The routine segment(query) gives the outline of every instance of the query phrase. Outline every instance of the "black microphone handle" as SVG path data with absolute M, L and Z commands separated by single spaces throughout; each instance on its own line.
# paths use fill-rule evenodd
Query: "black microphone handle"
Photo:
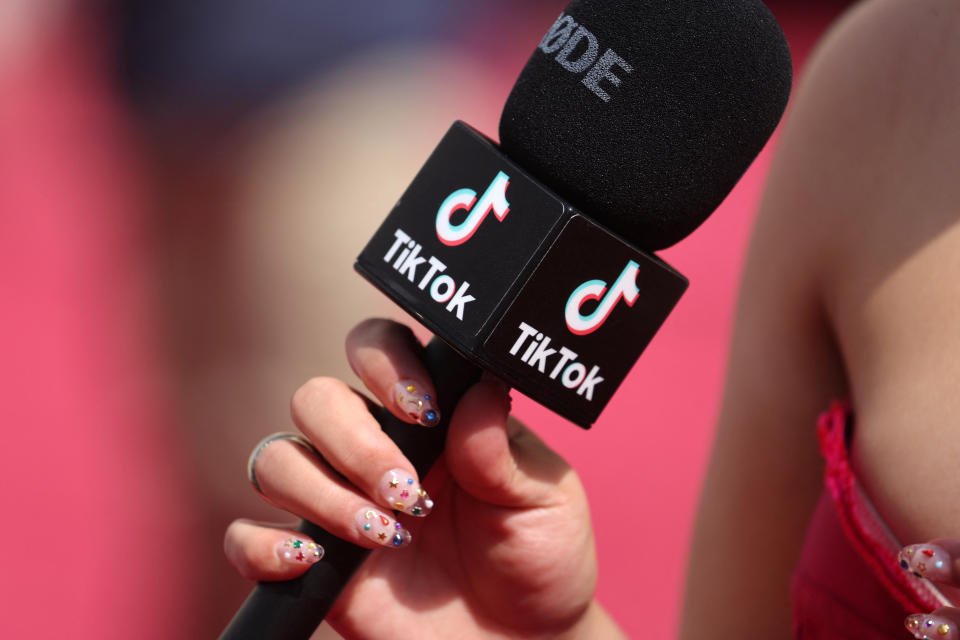
M 371 551 L 336 537 L 313 523 L 303 520 L 297 529 L 324 547 L 324 557 L 304 574 L 296 579 L 279 582 L 261 582 L 253 590 L 221 635 L 219 640 L 307 640 L 320 624 L 348 581 Z M 436 389 L 441 419 L 437 426 L 429 428 L 403 422 L 384 409 L 379 410 L 376 417 L 383 430 L 399 447 L 412 463 L 419 476 L 423 478 L 443 451 L 450 417 L 456 404 L 469 387 L 479 380 L 482 370 L 465 359 L 441 339 L 434 337 L 425 347 L 422 358 Z

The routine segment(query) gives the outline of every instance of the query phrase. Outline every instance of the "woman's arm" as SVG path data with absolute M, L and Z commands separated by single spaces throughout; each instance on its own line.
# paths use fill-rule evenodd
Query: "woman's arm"
M 945 482 L 950 485 L 926 503 L 960 493 L 946 460 L 955 446 L 940 446 L 940 471 L 919 473 L 903 464 L 918 414 L 937 426 L 920 429 L 940 443 L 960 442 L 953 398 L 960 371 L 952 346 L 960 341 L 960 279 L 960 237 L 950 231 L 960 213 L 960 100 L 960 38 L 957 2 L 877 0 L 856 6 L 827 36 L 809 65 L 792 106 L 755 231 L 742 288 L 724 406 L 698 518 L 688 579 L 683 638 L 698 638 L 705 627 L 713 637 L 736 637 L 748 618 L 751 635 L 768 638 L 789 637 L 789 581 L 820 486 L 821 469 L 814 433 L 815 418 L 832 397 L 851 393 L 859 419 L 854 455 L 864 482 L 895 527 L 905 518 L 910 539 L 922 540 L 960 530 L 960 522 L 940 522 L 939 535 L 918 523 L 934 521 L 935 504 L 924 504 L 926 516 L 916 513 L 916 493 Z
M 812 164 L 808 159 L 832 152 L 829 146 L 813 138 L 802 116 L 811 109 L 809 93 L 818 87 L 816 78 L 807 78 L 802 84 L 790 112 L 754 232 L 741 289 L 723 406 L 697 520 L 689 566 L 682 638 L 692 640 L 708 636 L 722 638 L 742 636 L 747 618 L 751 637 L 784 638 L 789 636 L 788 585 L 809 517 L 820 493 L 821 468 L 815 437 L 815 419 L 833 397 L 845 394 L 843 369 L 830 335 L 819 289 L 829 269 L 820 247 L 831 215 L 829 197 L 811 186 L 820 182 L 814 173 L 832 160 L 827 156 Z

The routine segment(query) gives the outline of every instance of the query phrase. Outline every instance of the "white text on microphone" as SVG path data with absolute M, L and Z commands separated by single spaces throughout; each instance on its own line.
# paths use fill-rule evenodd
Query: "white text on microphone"
M 545 374 L 549 371 L 548 377 L 552 380 L 557 380 L 568 389 L 576 389 L 576 394 L 582 396 L 588 401 L 592 401 L 594 388 L 605 379 L 599 375 L 599 367 L 595 365 L 588 372 L 587 366 L 577 361 L 578 354 L 564 346 L 552 343 L 552 339 L 525 322 L 519 324 L 520 334 L 509 351 L 511 355 L 520 357 L 521 361 Z M 559 348 L 550 348 L 551 343 Z M 521 352 L 525 344 L 526 348 Z
M 428 293 L 433 300 L 445 306 L 446 311 L 454 313 L 461 322 L 466 304 L 474 300 L 474 296 L 467 294 L 470 284 L 466 280 L 458 284 L 449 274 L 443 273 L 448 266 L 434 256 L 421 256 L 422 245 L 413 240 L 408 234 L 398 228 L 394 233 L 395 239 L 392 245 L 383 258 L 385 262 L 392 263 L 392 268 L 405 277 L 419 289 Z M 420 273 L 417 272 L 420 267 L 424 267 Z

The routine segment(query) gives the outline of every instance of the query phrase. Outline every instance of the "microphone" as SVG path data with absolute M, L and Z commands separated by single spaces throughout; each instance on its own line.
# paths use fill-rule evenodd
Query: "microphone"
M 608 0 L 574 0 L 549 29 L 523 70 L 507 100 L 499 125 L 500 145 L 505 154 L 578 209 L 644 250 L 667 248 L 693 231 L 717 208 L 765 145 L 786 107 L 793 78 L 788 43 L 774 17 L 759 0 Z
M 487 368 L 525 394 L 582 427 L 589 428 L 686 288 L 686 278 L 650 252 L 673 244 L 698 227 L 727 195 L 772 134 L 786 106 L 792 78 L 789 50 L 779 25 L 760 0 L 574 0 L 548 28 L 508 97 L 500 122 L 500 147 L 462 122 L 455 122 L 356 261 L 355 269 L 435 334 L 422 356 L 435 385 L 443 419 L 432 429 L 409 425 L 381 409 L 377 419 L 423 477 L 442 452 L 449 418 L 458 399 Z M 336 538 L 307 521 L 299 529 L 326 547 L 325 557 L 298 579 L 258 585 L 220 638 L 308 639 L 369 551 Z

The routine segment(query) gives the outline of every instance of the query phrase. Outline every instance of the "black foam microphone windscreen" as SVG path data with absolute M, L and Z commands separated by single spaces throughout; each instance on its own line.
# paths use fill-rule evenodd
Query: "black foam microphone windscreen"
M 774 131 L 787 102 L 792 80 L 789 49 L 778 23 L 760 0 L 574 0 L 551 27 L 523 70 L 506 103 L 500 123 L 500 143 L 504 152 L 532 175 L 587 214 L 642 249 L 654 250 L 673 245 L 700 225 L 728 194 Z

